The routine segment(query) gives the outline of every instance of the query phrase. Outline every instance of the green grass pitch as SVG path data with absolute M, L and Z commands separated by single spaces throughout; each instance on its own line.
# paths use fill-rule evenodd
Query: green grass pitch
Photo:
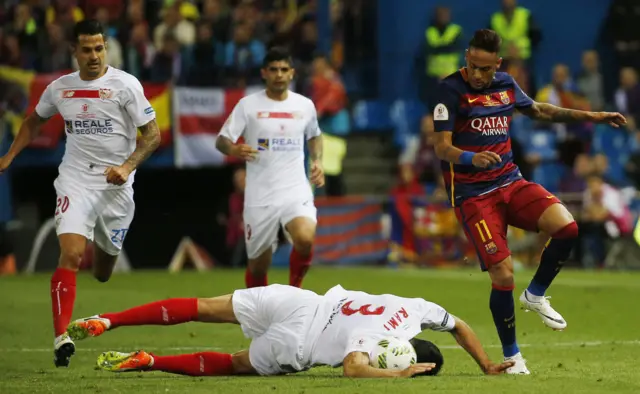
M 226 352 L 233 352 L 247 347 L 248 343 L 237 326 L 194 323 L 167 327 L 155 326 L 124 328 L 77 343 L 77 351 L 68 369 L 55 369 L 52 360 L 52 329 L 48 274 L 0 278 L 0 393 L 238 393 L 425 393 L 429 392 L 474 393 L 636 393 L 640 393 L 640 369 L 638 365 L 640 346 L 640 273 L 583 272 L 566 270 L 562 272 L 550 290 L 553 304 L 569 322 L 565 332 L 555 332 L 545 327 L 536 314 L 516 310 L 518 339 L 532 375 L 484 377 L 467 353 L 457 348 L 449 334 L 429 332 L 420 334 L 441 346 L 446 362 L 439 377 L 404 380 L 352 380 L 341 377 L 341 369 L 319 368 L 297 375 L 277 377 L 223 377 L 191 378 L 154 372 L 146 373 L 112 374 L 94 369 L 96 357 L 104 350 L 130 351 L 143 349 L 162 354 L 188 353 L 207 349 Z M 305 287 L 321 293 L 338 283 L 349 289 L 424 298 L 442 305 L 451 313 L 463 318 L 474 328 L 494 360 L 501 360 L 501 351 L 488 306 L 490 285 L 486 274 L 473 270 L 394 270 L 374 268 L 326 268 L 314 267 L 305 281 Z M 244 274 L 239 271 L 214 270 L 206 273 L 139 272 L 116 275 L 107 283 L 100 284 L 87 274 L 79 274 L 74 318 L 128 308 L 135 305 L 170 297 L 205 297 L 225 294 L 243 286 Z M 517 272 L 516 298 L 531 278 L 532 272 Z M 275 269 L 270 276 L 271 282 L 286 283 L 289 272 Z

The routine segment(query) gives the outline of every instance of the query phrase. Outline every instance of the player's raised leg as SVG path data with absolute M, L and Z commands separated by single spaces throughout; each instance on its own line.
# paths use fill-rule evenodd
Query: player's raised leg
M 287 231 L 290 235 L 292 240 L 293 246 L 290 256 L 290 274 L 289 285 L 297 287 L 301 287 L 303 279 L 307 272 L 311 264 L 313 256 L 313 246 L 316 229 L 316 224 L 315 217 L 298 216 L 288 222 L 285 227 Z M 309 201 L 304 203 L 313 206 L 313 202 Z M 313 215 L 315 215 L 315 208 L 313 208 Z
M 540 185 L 524 181 L 513 195 L 509 208 L 510 222 L 519 227 L 531 231 L 542 231 L 549 235 L 550 239 L 542 253 L 540 265 L 528 287 L 520 296 L 520 301 L 525 310 L 533 310 L 539 314 L 545 325 L 555 330 L 563 330 L 568 325 L 563 317 L 552 308 L 545 294 L 554 279 L 561 269 L 563 264 L 569 257 L 578 235 L 578 227 L 573 217 L 559 200 Z
M 488 271 L 492 284 L 490 296 L 490 309 L 502 346 L 505 361 L 514 361 L 515 365 L 506 371 L 511 374 L 529 374 L 525 361 L 522 356 L 516 338 L 515 309 L 513 293 L 515 287 L 512 262 L 509 249 L 506 240 L 507 227 L 506 222 L 506 206 L 500 203 L 502 197 L 500 189 L 486 196 L 468 200 L 456 209 L 456 213 L 468 239 L 475 247 L 483 271 Z

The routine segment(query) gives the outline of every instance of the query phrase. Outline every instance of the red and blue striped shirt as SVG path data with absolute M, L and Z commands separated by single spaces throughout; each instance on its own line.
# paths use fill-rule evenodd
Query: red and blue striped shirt
M 522 178 L 520 171 L 514 162 L 509 133 L 511 120 L 515 109 L 533 106 L 533 100 L 527 96 L 509 74 L 502 72 L 496 73 L 493 81 L 487 89 L 475 90 L 467 83 L 466 70 L 464 68 L 442 80 L 438 89 L 438 97 L 434 112 L 435 132 L 449 131 L 453 133 L 452 140 L 454 146 L 464 151 L 475 152 L 491 151 L 501 156 L 502 162 L 487 168 L 478 168 L 471 165 L 453 164 L 442 160 L 443 175 L 449 198 L 453 206 L 458 206 L 466 199 L 484 194 Z

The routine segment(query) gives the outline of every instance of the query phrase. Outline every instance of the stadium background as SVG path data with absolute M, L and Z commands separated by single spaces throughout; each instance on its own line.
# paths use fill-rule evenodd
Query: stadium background
M 133 268 L 166 268 L 185 236 L 199 246 L 200 254 L 220 266 L 243 265 L 238 206 L 239 165 L 223 158 L 213 147 L 217 131 L 238 98 L 260 85 L 258 67 L 264 50 L 274 43 L 292 48 L 298 73 L 294 89 L 312 97 L 321 110 L 330 187 L 318 190 L 319 225 L 316 252 L 317 264 L 363 264 L 474 265 L 475 259 L 445 202 L 429 142 L 430 83 L 424 64 L 434 54 L 425 48 L 425 32 L 434 18 L 437 2 L 420 0 L 198 1 L 136 1 L 8 0 L 0 8 L 0 153 L 5 153 L 24 114 L 31 111 L 48 81 L 74 68 L 65 38 L 73 20 L 96 16 L 107 21 L 111 63 L 140 77 L 157 114 L 163 137 L 162 146 L 137 173 L 135 185 L 136 215 L 124 246 Z M 638 177 L 638 131 L 634 122 L 624 131 L 586 124 L 568 128 L 537 124 L 515 118 L 512 132 L 517 144 L 516 160 L 528 179 L 540 182 L 565 200 L 581 223 L 581 242 L 571 263 L 586 268 L 633 266 L 639 248 L 632 235 L 640 206 L 635 198 Z M 529 95 L 575 107 L 621 111 L 632 120 L 640 115 L 640 86 L 637 79 L 640 48 L 640 11 L 632 0 L 568 0 L 553 3 L 552 13 L 547 2 L 520 0 L 518 5 L 530 10 L 538 38 L 530 59 L 509 61 L 509 70 L 517 73 Z M 16 160 L 8 173 L 0 177 L 0 217 L 3 263 L 12 251 L 19 270 L 26 267 L 38 232 L 54 212 L 55 194 L 52 185 L 64 148 L 64 130 L 58 118 L 47 125 L 42 136 Z M 452 21 L 463 28 L 454 50 L 461 55 L 472 31 L 488 26 L 493 14 L 500 11 L 500 0 L 481 2 L 449 0 Z M 511 230 L 511 244 L 519 265 L 535 265 L 545 239 Z M 35 261 L 38 270 L 54 268 L 58 251 L 53 232 L 49 232 Z M 584 70 L 584 52 L 595 49 L 600 63 L 591 73 Z M 287 264 L 287 245 L 281 246 L 275 264 Z M 330 58 L 335 74 L 314 57 L 319 53 Z M 595 79 L 597 91 L 580 89 Z M 563 78 L 560 64 L 568 65 L 569 77 Z M 339 106 L 327 104 L 327 97 L 335 98 Z

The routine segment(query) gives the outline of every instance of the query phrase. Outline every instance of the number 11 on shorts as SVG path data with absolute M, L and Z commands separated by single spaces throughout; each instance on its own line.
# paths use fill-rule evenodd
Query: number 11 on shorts
M 480 236 L 483 243 L 486 243 L 487 241 L 492 239 L 492 237 L 491 232 L 490 232 L 485 220 L 483 219 L 475 223 L 475 226 Z

